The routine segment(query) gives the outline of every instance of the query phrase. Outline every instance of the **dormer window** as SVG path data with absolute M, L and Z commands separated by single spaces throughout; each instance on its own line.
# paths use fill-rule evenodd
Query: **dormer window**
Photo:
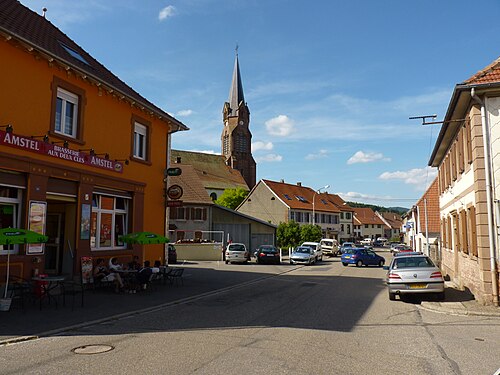
M 284 197 L 288 200 L 292 200 L 292 199 L 288 194 L 284 194 Z

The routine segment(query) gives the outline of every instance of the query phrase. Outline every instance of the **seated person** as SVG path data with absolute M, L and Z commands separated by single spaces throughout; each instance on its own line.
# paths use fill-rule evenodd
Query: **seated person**
M 119 274 L 115 272 L 110 272 L 104 263 L 104 259 L 100 258 L 96 260 L 96 265 L 94 269 L 94 277 L 97 282 L 104 281 L 109 281 L 115 283 L 115 291 L 117 292 L 124 287 L 123 282 Z
M 139 271 L 136 276 L 138 283 L 145 289 L 146 284 L 149 282 L 150 277 L 153 272 L 150 266 L 150 261 L 145 261 L 144 263 L 144 267 L 140 270 Z
M 157 259 L 154 263 L 154 265 L 152 269 L 153 274 L 154 273 L 158 273 L 160 272 L 161 262 L 158 260 Z
M 131 270 L 135 270 L 139 271 L 141 268 L 140 261 L 139 263 L 139 258 L 136 254 L 133 258 L 133 261 L 129 263 L 128 268 Z
M 120 263 L 119 265 L 116 257 L 111 257 L 109 261 L 109 266 L 108 266 L 110 271 L 115 271 L 119 272 L 120 271 L 124 269 Z

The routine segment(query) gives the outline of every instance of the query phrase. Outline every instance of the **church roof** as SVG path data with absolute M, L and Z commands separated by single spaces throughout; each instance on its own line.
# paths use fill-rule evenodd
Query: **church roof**
M 220 155 L 177 150 L 171 149 L 171 162 L 172 166 L 176 166 L 181 163 L 181 170 L 184 164 L 191 165 L 197 173 L 205 189 L 223 190 L 230 188 L 241 188 L 249 190 L 248 186 L 239 171 L 233 169 L 225 163 L 224 157 Z M 177 162 L 180 157 L 180 163 Z
M 232 84 L 230 89 L 229 98 L 229 104 L 232 111 L 230 116 L 236 116 L 239 106 L 241 102 L 245 103 L 244 95 L 239 66 L 238 55 L 236 54 L 234 67 L 232 80 Z

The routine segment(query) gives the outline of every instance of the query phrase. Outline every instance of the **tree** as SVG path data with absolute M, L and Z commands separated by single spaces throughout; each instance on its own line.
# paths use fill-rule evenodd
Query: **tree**
M 235 210 L 245 198 L 249 192 L 242 188 L 236 188 L 234 189 L 225 189 L 223 193 L 215 202 L 216 204 Z
M 322 237 L 322 231 L 320 226 L 316 225 L 309 224 L 305 224 L 300 227 L 300 237 L 302 242 L 320 242 L 320 241 Z
M 300 242 L 301 239 L 300 234 L 300 228 L 299 224 L 292 220 L 287 223 L 282 222 L 278 225 L 277 232 L 277 245 L 281 248 L 288 248 L 297 246 Z

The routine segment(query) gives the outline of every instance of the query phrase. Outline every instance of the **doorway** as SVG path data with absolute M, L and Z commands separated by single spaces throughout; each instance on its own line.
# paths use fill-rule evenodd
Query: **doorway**
M 63 250 L 62 252 L 64 241 L 64 213 L 47 213 L 46 234 L 49 238 L 45 246 L 45 271 L 49 274 L 60 274 L 62 270 Z

